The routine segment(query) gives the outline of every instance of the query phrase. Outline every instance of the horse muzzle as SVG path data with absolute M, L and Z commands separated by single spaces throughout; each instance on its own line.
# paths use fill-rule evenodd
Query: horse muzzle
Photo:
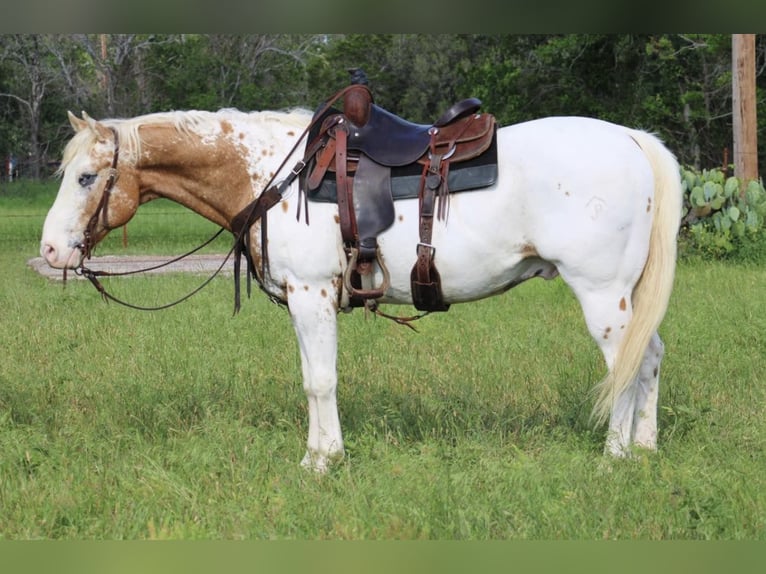
M 40 253 L 43 258 L 50 267 L 60 269 L 74 269 L 80 266 L 84 258 L 84 250 L 81 243 L 63 248 L 59 248 L 51 242 L 43 241 L 41 245 Z

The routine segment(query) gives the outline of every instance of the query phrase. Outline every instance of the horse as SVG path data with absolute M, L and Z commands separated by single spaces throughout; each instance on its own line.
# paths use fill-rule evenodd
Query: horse
M 593 423 L 607 424 L 604 454 L 627 458 L 638 448 L 656 450 L 659 373 L 665 347 L 658 333 L 673 288 L 682 205 L 682 191 L 678 161 L 655 134 L 591 118 L 573 116 L 543 118 L 496 128 L 498 175 L 490 187 L 451 194 L 448 217 L 434 221 L 432 236 L 444 300 L 449 304 L 469 302 L 502 293 L 528 279 L 562 277 L 582 307 L 587 329 L 601 351 L 608 373 L 594 388 Z M 94 246 L 112 230 L 129 222 L 142 203 L 161 197 L 175 201 L 231 232 L 233 219 L 263 193 L 267 184 L 284 177 L 283 166 L 303 156 L 298 142 L 313 116 L 305 109 L 246 112 L 224 108 L 215 112 L 186 110 L 147 114 L 131 118 L 95 120 L 83 112 L 81 117 L 68 113 L 74 134 L 65 147 L 59 172 L 60 188 L 43 224 L 40 252 L 52 268 L 77 269 Z M 303 386 L 308 402 L 308 438 L 301 465 L 322 472 L 345 454 L 337 402 L 337 317 L 349 308 L 349 296 L 343 279 L 349 260 L 341 237 L 338 204 L 301 201 L 300 180 L 292 180 L 269 212 L 249 227 L 249 255 L 262 272 L 258 279 L 264 292 L 287 307 L 298 342 Z M 418 198 L 396 200 L 394 223 L 377 238 L 389 279 L 380 304 L 412 305 L 411 271 L 418 242 Z M 383 271 L 376 264 L 373 279 L 380 283 Z M 310 213 L 296 216 L 304 202 Z

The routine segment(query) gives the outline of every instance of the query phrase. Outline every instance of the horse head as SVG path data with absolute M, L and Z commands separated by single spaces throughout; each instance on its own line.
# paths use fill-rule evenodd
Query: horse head
M 57 268 L 77 268 L 85 257 L 89 257 L 92 250 L 110 231 L 127 223 L 134 215 L 140 202 L 138 184 L 129 166 L 121 158 L 119 131 L 115 125 L 93 119 L 83 111 L 81 119 L 69 112 L 69 120 L 75 132 L 64 151 L 62 163 L 58 173 L 61 177 L 61 184 L 56 198 L 45 220 L 41 243 L 41 254 L 50 266 Z

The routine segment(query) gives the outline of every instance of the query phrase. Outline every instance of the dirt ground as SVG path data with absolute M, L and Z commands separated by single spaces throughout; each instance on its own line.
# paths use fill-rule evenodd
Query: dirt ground
M 161 264 L 173 258 L 170 256 L 105 256 L 101 257 L 94 257 L 85 263 L 87 267 L 94 270 L 105 270 L 111 272 L 121 272 L 145 268 Z M 212 273 L 223 263 L 225 255 L 192 255 L 172 264 L 147 272 L 148 273 L 185 272 L 205 274 Z M 50 268 L 41 257 L 30 259 L 27 263 L 31 268 L 47 278 L 54 280 L 63 280 L 63 270 Z M 221 273 L 228 274 L 233 274 L 233 261 L 230 257 Z M 67 279 L 84 279 L 70 271 L 67 275 Z

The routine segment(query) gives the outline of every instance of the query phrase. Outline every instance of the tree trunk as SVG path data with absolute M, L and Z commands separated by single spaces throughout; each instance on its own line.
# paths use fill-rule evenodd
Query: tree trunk
M 732 78 L 733 100 L 733 154 L 735 175 L 742 182 L 743 190 L 749 180 L 758 180 L 757 136 L 757 127 L 755 87 L 755 34 L 733 34 L 732 39 Z

